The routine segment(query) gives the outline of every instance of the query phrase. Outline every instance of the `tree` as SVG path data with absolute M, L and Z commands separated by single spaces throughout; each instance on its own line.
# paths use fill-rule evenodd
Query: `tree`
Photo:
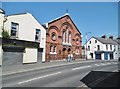
M 8 31 L 7 31 L 3 29 L 2 33 L 2 37 L 8 39 L 10 38 Z

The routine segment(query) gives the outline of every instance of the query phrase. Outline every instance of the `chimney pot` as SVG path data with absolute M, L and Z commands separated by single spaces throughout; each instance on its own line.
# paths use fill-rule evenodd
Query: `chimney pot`
M 107 38 L 106 35 L 104 35 L 100 38 L 105 38 L 103 39 Z
M 113 41 L 113 36 L 112 35 L 108 37 L 110 38 L 108 39 L 112 39 Z

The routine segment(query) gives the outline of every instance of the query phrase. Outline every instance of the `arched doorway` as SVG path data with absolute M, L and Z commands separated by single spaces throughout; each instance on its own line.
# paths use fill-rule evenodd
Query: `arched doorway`
M 71 52 L 71 48 L 68 48 L 68 53 L 70 53 Z
M 63 48 L 62 53 L 62 59 L 65 59 L 66 57 L 66 48 Z

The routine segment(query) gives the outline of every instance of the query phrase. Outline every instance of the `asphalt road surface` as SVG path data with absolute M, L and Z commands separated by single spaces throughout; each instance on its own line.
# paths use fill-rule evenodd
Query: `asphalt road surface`
M 7 75 L 2 76 L 2 87 L 77 87 L 75 88 L 80 87 L 86 86 L 85 87 L 87 86 L 80 80 L 82 79 L 89 73 L 92 71 L 102 71 L 117 72 L 119 68 L 118 67 L 118 61 L 98 61 L 100 62 L 96 62 L 78 63 L 69 65 L 58 67 L 50 68 L 39 70 L 35 70 L 27 72 L 17 74 Z M 95 82 L 97 82 L 96 80 Z

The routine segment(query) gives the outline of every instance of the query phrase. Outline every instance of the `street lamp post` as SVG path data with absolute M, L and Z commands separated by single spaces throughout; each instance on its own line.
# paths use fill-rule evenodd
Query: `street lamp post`
M 87 38 L 87 34 L 92 32 L 86 32 L 86 61 L 87 59 L 87 40 L 88 42 Z

